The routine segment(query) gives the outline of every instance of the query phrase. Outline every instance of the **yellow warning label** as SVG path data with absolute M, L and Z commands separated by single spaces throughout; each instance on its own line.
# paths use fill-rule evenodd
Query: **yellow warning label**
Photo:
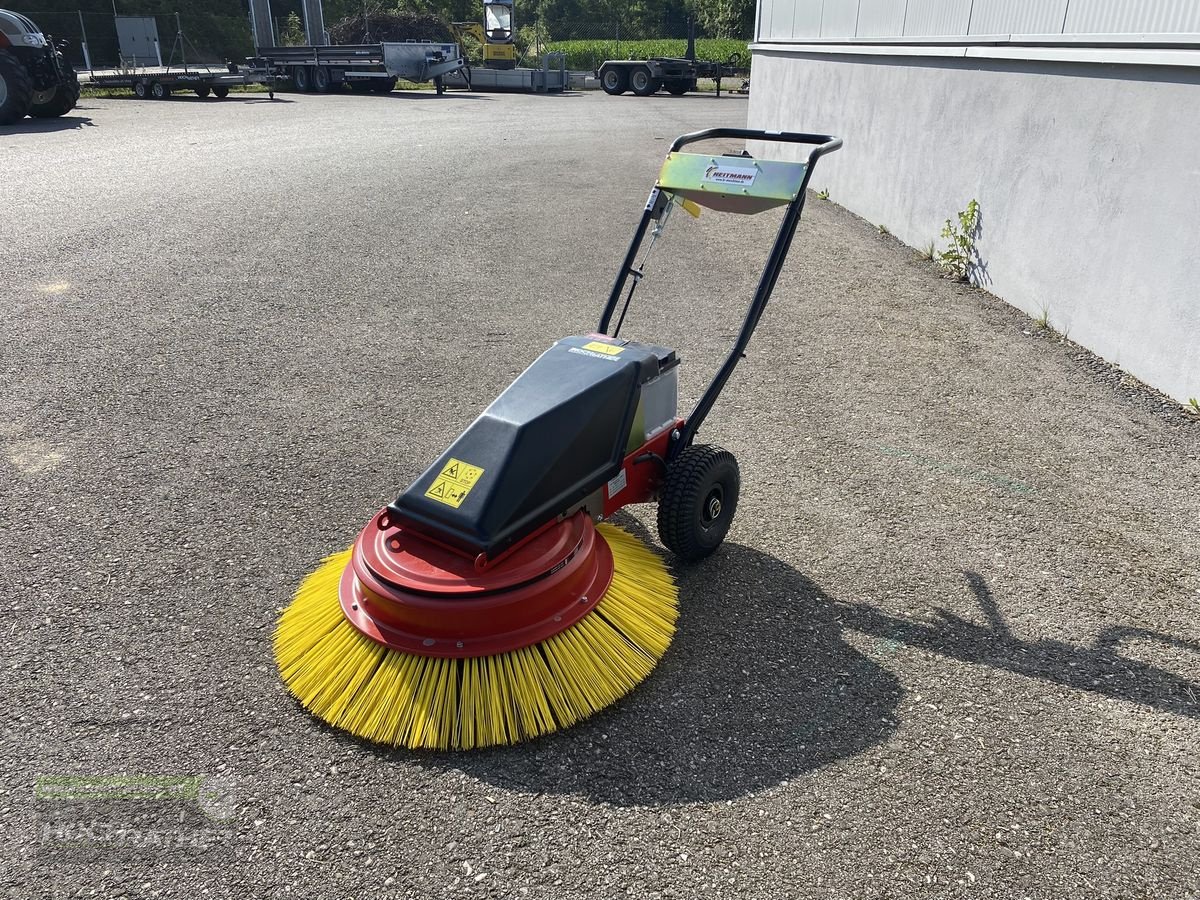
M 451 458 L 426 492 L 425 496 L 456 508 L 460 506 L 484 472 L 483 468 L 471 465 L 455 458 Z
M 602 353 L 608 355 L 616 355 L 621 353 L 624 348 L 620 346 L 598 341 L 592 341 L 584 345 L 582 349 Z

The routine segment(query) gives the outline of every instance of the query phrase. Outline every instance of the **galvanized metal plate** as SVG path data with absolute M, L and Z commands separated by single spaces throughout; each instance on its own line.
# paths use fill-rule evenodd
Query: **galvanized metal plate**
M 746 157 L 674 152 L 668 155 L 660 172 L 657 184 L 659 188 L 715 210 L 746 214 L 751 214 L 789 203 L 797 197 L 803 183 L 806 169 L 806 163 L 771 160 L 762 160 Z

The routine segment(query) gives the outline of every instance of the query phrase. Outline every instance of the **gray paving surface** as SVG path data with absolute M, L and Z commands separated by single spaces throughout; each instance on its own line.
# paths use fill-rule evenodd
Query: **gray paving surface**
M 210 102 L 87 100 L 75 117 L 0 133 L 5 192 L 0 251 L 4 282 L 0 342 L 0 599 L 3 606 L 2 881 L 10 896 L 247 897 L 1197 897 L 1200 841 L 1199 427 L 1195 420 L 987 296 L 946 283 L 904 248 L 832 205 L 813 200 L 761 332 L 703 436 L 737 453 L 746 479 L 739 518 L 722 553 L 680 574 L 684 614 L 675 646 L 651 679 L 610 712 L 531 746 L 454 757 L 374 750 L 318 725 L 289 700 L 274 674 L 269 642 L 274 618 L 299 580 L 423 467 L 553 337 L 590 329 L 668 140 L 684 130 L 746 121 L 744 98 L 392 96 Z M 767 246 L 771 222 L 709 216 L 670 224 L 628 333 L 680 346 L 685 397 L 694 398 L 731 337 Z M 36 777 L 219 775 L 216 813 L 204 817 L 189 800 L 38 799 Z

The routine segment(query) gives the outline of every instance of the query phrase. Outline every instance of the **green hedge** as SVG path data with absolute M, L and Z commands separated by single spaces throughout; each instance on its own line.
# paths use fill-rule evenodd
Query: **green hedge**
M 562 52 L 566 54 L 567 69 L 592 71 L 606 60 L 646 59 L 652 57 L 684 57 L 688 42 L 684 39 L 654 39 L 633 41 L 607 39 L 603 40 L 585 40 L 553 41 L 542 45 L 546 52 Z M 750 59 L 747 42 L 731 39 L 696 39 L 696 59 L 725 62 L 732 55 L 739 55 L 741 65 L 748 65 Z

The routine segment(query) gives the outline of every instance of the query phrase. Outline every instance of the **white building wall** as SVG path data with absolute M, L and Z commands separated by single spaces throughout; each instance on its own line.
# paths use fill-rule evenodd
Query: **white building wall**
M 862 55 L 860 46 L 817 48 L 755 44 L 749 126 L 766 129 L 829 132 L 845 138 L 845 149 L 821 162 L 811 187 L 829 190 L 832 199 L 918 248 L 937 238 L 945 220 L 977 197 L 983 215 L 978 247 L 986 266 L 981 282 L 990 291 L 1035 317 L 1046 314 L 1055 329 L 1181 401 L 1200 396 L 1200 236 L 1200 68 L 964 57 L 960 46 L 953 56 Z M 1006 6 L 1037 27 L 1041 23 L 1032 7 L 1007 0 Z M 908 47 L 901 53 L 945 52 L 945 48 Z M 886 1 L 873 0 L 872 16 Z
M 842 39 L 995 36 L 1200 34 L 1200 0 L 1007 0 L 760 0 L 760 21 L 759 40 Z

